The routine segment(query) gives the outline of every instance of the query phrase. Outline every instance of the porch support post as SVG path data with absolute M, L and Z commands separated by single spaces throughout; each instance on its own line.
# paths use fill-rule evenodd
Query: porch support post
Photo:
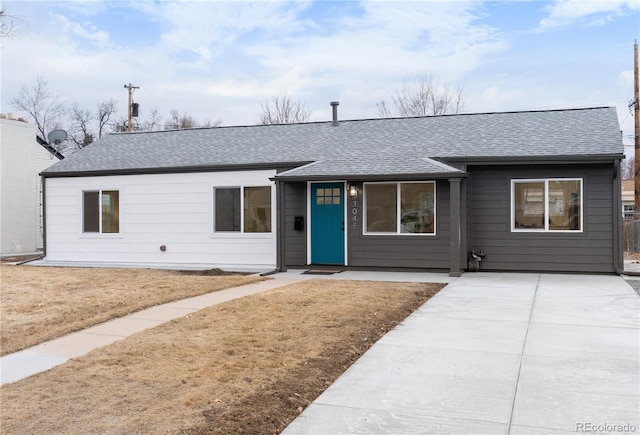
M 461 277 L 461 271 L 460 263 L 461 253 L 461 178 L 449 178 L 450 188 L 450 255 L 450 268 L 449 277 Z
M 277 230 L 276 245 L 276 269 L 280 272 L 286 271 L 285 258 L 285 231 L 286 229 L 284 203 L 285 205 L 284 194 L 285 186 L 283 181 L 276 181 L 276 226 Z

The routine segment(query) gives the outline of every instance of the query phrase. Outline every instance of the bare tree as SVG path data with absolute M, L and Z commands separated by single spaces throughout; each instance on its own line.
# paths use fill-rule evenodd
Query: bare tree
M 16 25 L 17 17 L 13 15 L 7 13 L 6 9 L 2 8 L 0 11 L 0 37 L 3 38 L 18 35 L 19 31 Z
M 162 118 L 160 114 L 159 109 L 154 107 L 149 113 L 149 117 L 144 117 L 144 129 L 150 131 L 155 131 L 160 129 Z
M 98 138 L 101 138 L 107 125 L 112 118 L 117 112 L 117 101 L 112 98 L 107 99 L 97 104 L 96 120 L 98 124 Z
M 36 76 L 35 82 L 31 85 L 23 85 L 19 91 L 17 96 L 10 100 L 11 106 L 17 110 L 24 111 L 33 119 L 42 138 L 46 139 L 49 132 L 49 126 L 57 123 L 65 112 L 65 109 L 58 96 L 53 94 L 49 89 L 46 80 L 40 76 Z
M 201 127 L 207 128 L 208 127 L 217 127 L 223 122 L 220 120 L 213 121 L 210 119 L 205 120 L 201 125 L 192 115 L 187 112 L 181 113 L 176 109 L 171 109 L 169 121 L 165 125 L 165 129 L 185 129 Z
M 81 109 L 77 103 L 74 103 L 70 111 L 71 125 L 71 132 L 68 137 L 72 141 L 80 148 L 82 148 L 88 145 L 94 141 L 94 136 L 90 131 L 90 127 L 92 116 L 89 111 Z
M 92 143 L 97 138 L 101 138 L 113 116 L 117 113 L 117 101 L 112 98 L 100 102 L 96 106 L 95 117 L 89 110 L 85 110 L 80 107 L 77 102 L 74 102 L 69 114 L 71 126 L 70 138 L 80 149 Z M 94 133 L 97 128 L 97 135 Z
M 218 119 L 214 121 L 209 118 L 206 118 L 200 125 L 200 127 L 207 128 L 219 127 L 221 125 L 222 121 L 223 120 Z
M 261 104 L 262 111 L 260 118 L 259 123 L 263 125 L 276 124 L 285 124 L 306 122 L 310 119 L 311 112 L 307 110 L 304 104 L 299 101 L 295 102 L 288 95 L 284 94 L 283 95 L 274 97 L 271 101 L 267 101 Z
M 185 129 L 197 127 L 197 123 L 194 117 L 187 112 L 185 112 L 182 114 L 176 109 L 171 109 L 169 121 L 165 124 L 165 128 L 170 129 Z
M 459 113 L 463 108 L 463 88 L 461 86 L 454 90 L 447 85 L 440 84 L 434 81 L 432 75 L 422 75 L 411 82 L 405 82 L 401 90 L 396 91 L 391 97 L 392 107 L 384 100 L 377 101 L 378 115 L 381 117 L 404 117 L 438 115 L 452 113 Z

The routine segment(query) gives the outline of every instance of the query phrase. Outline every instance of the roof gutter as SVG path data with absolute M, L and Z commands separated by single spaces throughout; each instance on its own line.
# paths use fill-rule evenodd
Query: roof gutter
M 43 171 L 40 175 L 46 178 L 56 178 L 98 176 L 129 175 L 161 174 L 180 173 L 216 172 L 233 171 L 253 170 L 276 169 L 289 169 L 310 163 L 308 160 L 303 162 L 287 162 L 265 163 L 200 166 L 170 167 L 156 168 L 136 168 L 126 169 L 104 170 L 72 171 L 61 171 L 51 172 Z
M 459 171 L 461 172 L 427 173 L 399 174 L 342 174 L 320 175 L 295 175 L 275 176 L 269 179 L 274 181 L 330 181 L 338 179 L 348 181 L 360 181 L 364 180 L 381 181 L 409 181 L 429 179 L 448 179 L 454 177 L 459 177 L 464 178 L 468 176 L 467 172 Z
M 437 157 L 432 159 L 447 163 L 458 162 L 470 165 L 487 164 L 502 165 L 527 163 L 528 164 L 556 164 L 579 163 L 609 163 L 615 160 L 621 160 L 625 158 L 624 152 L 615 154 L 589 155 L 567 155 L 545 156 L 493 156 L 471 157 L 460 157 L 456 156 L 452 157 Z

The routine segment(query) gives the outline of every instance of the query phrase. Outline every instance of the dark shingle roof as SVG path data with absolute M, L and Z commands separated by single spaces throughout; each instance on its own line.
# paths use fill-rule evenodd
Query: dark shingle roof
M 356 159 L 343 160 L 327 159 L 315 162 L 278 174 L 276 178 L 290 178 L 313 179 L 336 177 L 344 178 L 375 175 L 380 176 L 390 175 L 399 176 L 406 176 L 418 174 L 432 174 L 451 175 L 464 173 L 465 172 L 440 162 L 427 158 L 410 159 L 397 157 L 384 159 L 384 161 L 368 159 L 364 156 Z
M 622 156 L 623 148 L 616 111 L 613 107 L 540 111 L 450 115 L 425 117 L 358 120 L 345 120 L 334 126 L 329 122 L 258 126 L 224 127 L 169 131 L 111 134 L 47 169 L 43 174 L 47 176 L 99 173 L 123 173 L 190 170 L 261 165 L 274 167 L 297 166 L 314 162 L 318 163 L 293 171 L 290 175 L 372 175 L 393 172 L 406 173 L 418 170 L 424 173 L 449 171 L 428 158 L 441 160 L 456 159 L 591 156 Z

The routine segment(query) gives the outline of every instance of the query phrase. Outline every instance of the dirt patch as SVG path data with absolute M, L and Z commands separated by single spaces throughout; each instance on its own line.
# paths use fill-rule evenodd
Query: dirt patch
M 5 355 L 63 335 L 95 325 L 113 318 L 123 316 L 155 305 L 262 280 L 267 278 L 231 274 L 192 276 L 176 271 L 140 269 L 72 268 L 0 265 L 0 304 L 1 326 L 0 354 Z
M 1 387 L 3 433 L 185 433 L 190 434 L 231 433 L 278 434 L 371 345 L 444 286 L 439 284 L 341 281 L 314 279 L 221 304 L 143 332 L 38 375 Z
M 243 276 L 250 275 L 253 273 L 245 272 L 241 272 L 225 271 L 218 268 L 202 270 L 181 270 L 177 272 L 183 275 L 196 276 Z

